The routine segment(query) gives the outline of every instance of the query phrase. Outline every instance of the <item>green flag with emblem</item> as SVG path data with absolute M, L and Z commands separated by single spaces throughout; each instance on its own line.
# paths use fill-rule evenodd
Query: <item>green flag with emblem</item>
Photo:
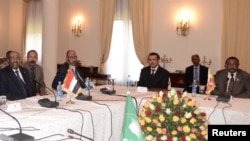
M 136 114 L 136 109 L 131 97 L 130 92 L 128 92 L 127 95 L 126 103 L 125 107 L 125 111 L 123 125 L 122 137 L 122 141 L 144 141 L 142 133 L 138 119 L 137 112 Z

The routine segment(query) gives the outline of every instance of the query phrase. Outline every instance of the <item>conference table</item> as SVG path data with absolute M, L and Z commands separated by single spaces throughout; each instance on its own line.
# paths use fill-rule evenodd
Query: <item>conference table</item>
M 53 94 L 42 96 L 37 96 L 15 101 L 8 101 L 7 104 L 12 105 L 17 103 L 21 105 L 21 109 L 19 110 L 7 112 L 20 122 L 23 133 L 33 136 L 37 140 L 47 141 L 64 140 L 89 140 L 88 138 L 98 141 L 117 141 L 121 140 L 126 98 L 127 92 L 129 90 L 135 104 L 139 113 L 144 102 L 151 99 L 152 94 L 157 93 L 156 91 L 139 92 L 136 87 L 128 88 L 124 86 L 115 86 L 116 94 L 112 95 L 102 94 L 99 89 L 106 87 L 111 87 L 108 85 L 102 85 L 93 88 L 91 91 L 92 100 L 90 101 L 78 100 L 74 98 L 70 100 L 74 103 L 67 104 L 70 98 L 69 95 L 64 95 L 62 100 L 57 108 L 48 108 L 42 107 L 38 104 L 38 100 L 44 98 L 48 98 L 53 101 L 55 97 Z M 250 99 L 241 99 L 235 98 L 229 103 L 217 102 L 215 96 L 210 96 L 211 100 L 205 100 L 206 95 L 198 95 L 192 98 L 196 99 L 197 105 L 206 112 L 209 118 L 210 124 L 250 124 L 250 108 L 248 107 Z M 9 135 L 15 134 L 19 132 L 19 128 L 18 124 L 14 119 L 0 111 L 0 134 Z M 72 130 L 77 134 L 72 134 L 68 133 L 68 130 Z M 78 134 L 85 136 L 81 138 Z M 191 93 L 187 95 L 191 97 Z

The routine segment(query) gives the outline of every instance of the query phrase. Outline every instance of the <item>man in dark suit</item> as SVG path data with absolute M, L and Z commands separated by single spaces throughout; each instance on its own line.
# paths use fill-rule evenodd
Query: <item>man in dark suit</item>
M 225 69 L 220 70 L 216 72 L 215 79 L 215 88 L 211 93 L 211 94 L 218 95 L 229 93 L 229 84 L 232 77 L 234 82 L 232 89 L 231 95 L 235 97 L 246 98 L 250 98 L 250 74 L 247 72 L 243 70 L 239 69 L 239 61 L 237 57 L 232 56 L 228 58 L 227 58 L 225 62 Z
M 53 82 L 52 83 L 52 87 L 53 89 L 57 89 L 57 87 L 59 80 L 63 85 L 63 82 L 68 72 L 68 69 L 71 68 L 73 69 L 75 73 L 74 74 L 77 79 L 78 80 L 79 80 L 80 85 L 83 89 L 85 86 L 84 82 L 85 82 L 83 74 L 80 70 L 76 65 L 77 61 L 77 56 L 75 50 L 68 50 L 66 54 L 66 61 L 58 70 L 55 77 L 54 78 Z
M 159 65 L 160 59 L 160 58 L 159 54 L 153 52 L 149 54 L 148 57 L 149 66 L 145 67 L 141 69 L 140 76 L 138 84 L 138 86 L 141 86 L 146 87 L 150 89 L 168 89 L 168 85 L 170 74 L 170 73 Z
M 191 56 L 191 60 L 193 64 L 194 65 L 188 66 L 185 70 L 185 87 L 183 91 L 192 92 L 192 85 L 194 82 L 198 85 L 206 85 L 208 80 L 208 67 L 204 66 L 200 64 L 200 58 L 198 54 L 195 54 Z M 199 88 L 198 86 L 197 93 L 199 92 Z
M 9 64 L 10 65 L 6 67 L 0 71 L 0 95 L 6 95 L 8 100 L 15 100 L 22 99 L 36 95 L 33 92 L 32 84 L 29 72 L 26 68 L 20 66 L 20 62 L 21 62 L 19 53 L 15 51 L 11 51 L 7 60 Z

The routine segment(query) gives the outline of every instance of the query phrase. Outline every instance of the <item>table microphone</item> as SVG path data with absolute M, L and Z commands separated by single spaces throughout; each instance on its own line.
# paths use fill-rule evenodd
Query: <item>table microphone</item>
M 68 129 L 67 132 L 71 134 L 75 134 L 82 137 L 92 141 L 94 140 L 90 138 L 77 133 L 73 130 L 72 129 Z
M 56 101 L 56 96 L 53 90 L 49 88 L 45 85 L 45 88 L 49 90 L 51 93 L 52 91 L 53 96 L 54 94 L 55 100 L 55 101 L 51 101 L 47 98 L 45 98 L 38 100 L 38 102 L 42 107 L 53 108 L 58 106 L 60 104 L 57 102 Z M 35 80 L 33 80 L 34 82 L 41 86 L 44 86 L 42 84 Z
M 22 129 L 20 123 L 16 118 L 0 108 L 0 112 L 1 111 L 6 114 L 12 118 L 18 123 L 19 129 L 19 133 L 8 136 L 10 137 L 5 137 L 6 140 L 21 141 L 35 141 L 34 137 L 26 134 L 22 133 Z

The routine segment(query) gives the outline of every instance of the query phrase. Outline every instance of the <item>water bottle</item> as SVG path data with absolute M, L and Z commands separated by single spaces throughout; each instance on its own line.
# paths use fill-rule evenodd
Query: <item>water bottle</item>
M 127 88 L 131 87 L 131 79 L 130 75 L 128 75 L 127 80 Z
M 56 101 L 58 102 L 62 101 L 63 91 L 62 90 L 61 81 L 59 81 L 57 87 L 57 94 Z
M 85 95 L 88 95 L 89 97 L 90 93 L 90 80 L 88 76 L 85 80 Z
M 192 96 L 195 97 L 197 92 L 197 88 L 198 86 L 196 82 L 196 80 L 194 80 L 192 86 Z

